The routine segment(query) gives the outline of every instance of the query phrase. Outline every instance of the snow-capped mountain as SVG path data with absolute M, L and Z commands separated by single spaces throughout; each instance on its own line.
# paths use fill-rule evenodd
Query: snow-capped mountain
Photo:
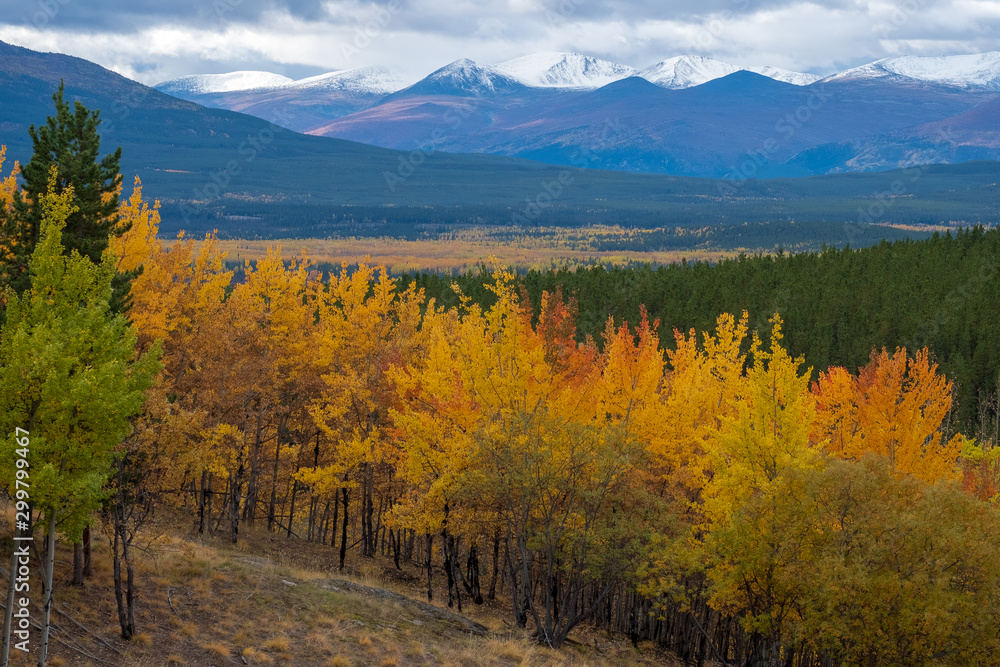
M 397 73 L 382 67 L 362 67 L 353 69 L 336 71 L 297 80 L 267 73 L 238 72 L 229 74 L 184 77 L 159 84 L 156 88 L 163 92 L 211 107 L 226 109 L 250 114 L 296 131 L 304 132 L 337 118 L 374 106 L 390 94 L 411 84 L 413 79 L 405 79 Z
M 674 89 L 690 88 L 733 73 L 739 71 L 739 67 L 725 62 L 700 56 L 677 56 L 657 63 L 639 72 L 639 76 L 663 88 Z
M 1000 90 L 1000 52 L 989 52 L 980 54 L 933 57 L 905 56 L 885 58 L 866 65 L 846 70 L 828 77 L 826 81 L 834 81 L 874 79 L 909 79 L 965 88 L 977 88 L 989 90 Z
M 818 75 L 797 72 L 769 66 L 749 66 L 742 69 L 760 74 L 775 80 L 801 86 L 809 85 L 824 78 Z
M 469 59 L 456 60 L 413 83 L 386 69 L 370 67 L 332 72 L 296 81 L 255 72 L 185 78 L 159 86 L 161 90 L 201 104 L 250 114 L 293 130 L 408 151 L 433 137 L 435 151 L 519 156 L 559 164 L 573 164 L 583 150 L 597 167 L 719 177 L 767 145 L 767 165 L 757 168 L 772 175 L 796 175 L 900 166 L 938 139 L 928 134 L 939 121 L 966 127 L 954 149 L 942 148 L 942 160 L 995 159 L 1000 155 L 995 116 L 1000 85 L 1000 53 L 942 58 L 890 58 L 822 80 L 837 82 L 822 89 L 817 76 L 766 66 L 742 66 L 701 56 L 678 56 L 642 70 L 577 53 L 548 52 L 529 55 L 493 65 L 481 65 Z M 798 126 L 778 121 L 805 108 L 810 110 L 809 121 Z M 609 138 L 608 119 L 615 119 L 618 134 Z M 937 81 L 941 86 L 913 85 L 918 81 Z
M 483 96 L 524 88 L 524 84 L 493 67 L 483 67 L 469 59 L 464 58 L 455 61 L 439 69 L 402 91 L 408 94 L 437 94 Z
M 259 71 L 236 71 L 231 73 L 192 75 L 178 78 L 156 85 L 157 89 L 170 94 L 199 94 L 229 92 L 277 87 L 294 82 L 291 78 L 269 72 Z
M 384 95 L 400 90 L 413 82 L 384 67 L 362 67 L 348 70 L 339 70 L 297 80 L 267 72 L 245 71 L 228 73 L 185 76 L 158 84 L 156 89 L 172 94 L 184 93 L 196 95 L 254 90 L 266 90 L 294 88 L 331 90 Z
M 575 53 L 543 52 L 516 58 L 493 66 L 481 66 L 469 59 L 460 59 L 432 73 L 417 83 L 427 93 L 445 91 L 478 95 L 491 94 L 522 86 L 570 90 L 592 90 L 631 76 L 640 76 L 661 87 L 672 89 L 689 88 L 743 70 L 753 71 L 773 79 L 799 85 L 808 85 L 821 77 L 770 67 L 741 67 L 717 60 L 698 56 L 680 56 L 663 61 L 641 71 L 629 66 Z M 267 72 L 244 71 L 228 73 L 185 76 L 158 84 L 156 89 L 185 98 L 193 96 L 244 91 L 298 88 L 378 95 L 386 95 L 402 90 L 414 82 L 384 67 L 363 67 L 332 72 L 297 80 Z
M 532 87 L 579 89 L 595 89 L 624 78 L 635 76 L 639 71 L 632 67 L 580 54 L 559 52 L 542 52 L 509 60 L 494 66 L 495 70 Z
M 750 71 L 775 80 L 802 86 L 820 80 L 820 76 L 786 70 L 769 66 L 752 66 L 744 67 L 707 57 L 686 55 L 667 59 L 642 70 L 638 75 L 659 86 L 670 89 L 679 89 L 690 88 L 741 71 Z
M 393 71 L 382 67 L 363 67 L 349 70 L 344 70 L 327 73 L 294 81 L 283 86 L 285 88 L 296 88 L 352 92 L 385 95 L 399 90 L 414 82 Z

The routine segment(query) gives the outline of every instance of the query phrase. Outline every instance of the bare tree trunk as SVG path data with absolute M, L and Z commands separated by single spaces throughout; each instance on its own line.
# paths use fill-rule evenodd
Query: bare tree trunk
M 329 516 L 330 502 L 327 498 L 324 508 L 318 531 L 317 532 L 317 541 L 322 544 L 325 544 L 326 539 L 329 527 Z
M 348 490 L 346 486 L 341 488 L 344 513 L 343 517 L 341 541 L 339 557 L 339 570 L 343 571 L 346 556 L 347 544 L 348 518 L 349 518 L 348 507 Z
M 463 585 L 475 604 L 479 605 L 483 604 L 484 600 L 481 590 L 481 581 L 479 569 L 479 564 L 478 545 L 474 543 L 470 544 L 466 567 L 466 576 L 463 580 Z M 460 575 L 462 569 L 458 568 Z
M 368 485 L 367 464 L 362 464 L 359 473 L 361 480 L 360 493 L 361 501 L 361 505 L 359 513 L 361 532 L 361 551 L 362 555 L 367 557 L 369 554 L 369 532 L 367 522 L 370 516 L 368 509 L 369 494 L 368 491 Z
M 91 542 L 91 529 L 89 525 L 83 530 L 83 551 L 84 555 L 83 570 L 83 577 L 91 577 L 93 574 L 92 565 Z
M 307 541 L 313 541 L 314 535 L 314 530 L 316 530 L 316 523 L 319 500 L 314 494 L 310 501 L 307 535 Z M 314 462 L 313 469 L 318 469 L 319 465 L 320 445 L 320 433 L 318 430 L 316 434 L 316 439 L 314 447 Z M 317 532 L 317 539 L 318 537 L 318 529 Z
M 45 584 L 45 601 L 43 609 L 43 624 L 42 637 L 40 643 L 38 667 L 47 667 L 49 637 L 51 620 L 51 611 L 53 600 L 53 582 L 55 551 L 56 514 L 54 510 L 50 510 L 48 518 L 49 522 L 47 539 L 46 566 L 44 574 Z
M 232 494 L 230 498 L 231 524 L 231 543 L 236 544 L 238 540 L 240 514 L 241 486 L 241 480 L 244 470 L 242 460 L 232 481 L 231 486 Z
M 262 414 L 263 408 L 257 411 L 254 444 L 250 465 L 249 478 L 247 488 L 247 497 L 243 510 L 245 523 L 250 526 L 254 525 L 256 510 L 258 490 L 258 479 L 259 463 L 263 429 L 262 422 Z
M 311 542 L 314 538 L 314 532 L 318 533 L 318 528 L 316 525 L 318 506 L 318 499 L 315 497 L 310 498 L 307 522 L 307 533 L 306 540 Z
M 339 513 L 339 490 L 335 490 L 333 497 L 332 533 L 330 546 L 335 547 L 336 545 Z
M 83 586 L 83 554 L 82 543 L 76 541 L 73 545 L 73 576 L 70 585 L 75 586 Z
M 409 537 L 406 543 L 406 547 L 404 551 L 404 558 L 408 561 L 413 562 L 413 554 L 415 545 L 416 537 L 416 530 L 409 530 Z
M 198 533 L 203 535 L 206 522 L 206 507 L 208 492 L 208 470 L 206 469 L 202 471 L 201 480 L 201 487 L 198 510 L 199 522 Z
M 13 642 L 12 633 L 17 632 L 20 639 L 27 641 L 30 631 L 26 628 L 17 630 L 13 629 L 16 583 L 23 567 L 25 575 L 29 570 L 29 545 L 32 541 L 32 508 L 28 504 L 25 521 L 21 521 L 21 511 L 16 516 L 13 534 L 14 539 L 10 563 L 7 602 L 4 622 L 2 652 L 0 656 L 0 664 L 4 667 L 8 666 L 10 647 Z
M 114 588 L 121 635 L 124 640 L 129 640 L 135 635 L 136 629 L 134 616 L 135 602 L 134 570 L 131 562 L 130 549 L 130 540 L 127 534 L 127 527 L 117 519 L 112 527 L 113 535 L 111 541 L 113 560 Z M 121 568 L 123 561 L 125 566 L 125 580 L 123 585 Z
M 130 549 L 129 540 L 123 538 L 122 543 L 122 553 L 126 568 L 127 583 L 126 594 L 127 626 L 133 636 L 135 632 L 135 621 L 134 616 L 135 602 L 134 572 L 130 554 Z
M 298 482 L 294 479 L 291 492 L 291 503 L 287 527 L 286 537 L 291 537 L 295 511 L 295 504 L 298 487 Z
M 114 588 L 116 603 L 122 638 L 129 641 L 133 635 L 134 625 L 130 626 L 128 622 L 128 615 L 125 607 L 121 571 L 120 537 L 117 524 L 113 529 L 112 543 Z
M 212 525 L 212 501 L 214 493 L 213 492 L 213 483 L 214 479 L 212 473 L 209 471 L 207 479 L 206 503 L 207 519 L 207 526 L 208 524 L 210 534 L 214 532 Z M 220 521 L 223 514 L 223 512 L 220 512 Z
M 427 597 L 428 601 L 433 601 L 432 576 L 432 559 L 433 535 L 427 532 L 426 537 L 425 564 L 427 577 Z
M 0 667 L 8 667 L 13 615 L 15 586 L 16 574 L 18 570 L 18 543 L 15 541 L 12 551 L 9 569 L 7 598 L 4 623 L 2 645 L 2 654 L 0 654 Z M 15 528 L 15 540 L 18 531 Z
M 392 549 L 395 568 L 401 571 L 400 560 L 401 543 L 402 535 L 402 530 L 396 531 L 389 530 L 389 535 L 390 545 Z
M 499 555 L 500 537 L 498 529 L 493 539 L 493 570 L 489 590 L 487 597 L 490 601 L 496 599 L 496 591 L 498 575 L 500 570 Z
M 276 494 L 280 456 L 281 446 L 286 417 L 283 414 L 278 423 L 275 447 L 275 455 L 273 469 L 272 473 L 271 492 L 268 515 L 268 532 L 272 531 L 276 517 L 275 511 L 276 507 Z

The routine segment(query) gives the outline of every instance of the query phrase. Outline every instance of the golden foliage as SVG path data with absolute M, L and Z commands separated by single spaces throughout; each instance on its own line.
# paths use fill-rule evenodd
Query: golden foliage
M 958 433 L 949 439 L 943 435 L 943 422 L 951 406 L 951 383 L 937 373 L 937 365 L 930 362 L 928 349 L 919 350 L 913 358 L 908 358 L 905 349 L 897 348 L 892 356 L 884 349 L 879 353 L 872 352 L 871 360 L 855 378 L 842 368 L 834 368 L 822 374 L 812 388 L 819 407 L 813 437 L 829 441 L 828 450 L 838 457 L 857 460 L 869 452 L 884 456 L 896 474 L 913 476 L 928 482 L 955 477 L 957 464 L 966 439 Z

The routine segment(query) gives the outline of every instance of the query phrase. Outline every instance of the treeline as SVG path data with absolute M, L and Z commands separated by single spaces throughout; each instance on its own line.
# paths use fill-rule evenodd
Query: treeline
M 516 225 L 529 233 L 537 227 L 581 228 L 596 225 L 667 231 L 644 240 L 650 244 L 627 249 L 645 250 L 712 243 L 723 249 L 771 249 L 779 245 L 817 250 L 823 245 L 857 247 L 903 237 L 905 232 L 885 225 L 989 225 L 1000 217 L 1000 199 L 995 185 L 999 168 L 996 162 L 972 162 L 968 164 L 928 166 L 887 172 L 803 178 L 734 181 L 652 176 L 641 185 L 607 172 L 575 173 L 575 185 L 553 198 L 543 187 L 546 177 L 524 183 L 524 173 L 507 182 L 511 175 L 490 174 L 478 189 L 430 182 L 392 202 L 381 178 L 357 184 L 350 194 L 349 202 L 323 200 L 321 185 L 316 196 L 306 197 L 268 191 L 271 182 L 260 182 L 261 191 L 202 201 L 189 201 L 189 191 L 164 194 L 163 232 L 171 237 L 182 229 L 199 235 L 217 229 L 223 238 L 323 238 L 331 236 L 387 236 L 410 239 L 454 227 Z M 700 230 L 701 238 L 688 236 Z
M 816 251 L 825 245 L 842 247 L 849 244 L 855 247 L 912 236 L 925 237 L 927 232 L 903 230 L 858 220 L 858 202 L 843 201 L 834 215 L 823 209 L 813 212 L 802 202 L 767 203 L 739 200 L 696 201 L 653 203 L 633 212 L 610 206 L 552 204 L 541 217 L 525 222 L 522 206 L 499 205 L 427 206 L 353 206 L 275 202 L 230 202 L 201 206 L 166 204 L 161 211 L 164 220 L 163 233 L 171 237 L 181 230 L 199 235 L 217 230 L 221 238 L 271 239 L 300 238 L 392 237 L 410 240 L 436 238 L 474 227 L 519 226 L 522 234 L 530 236 L 540 227 L 558 227 L 570 230 L 593 225 L 612 225 L 650 232 L 601 242 L 599 249 L 638 251 L 705 248 L 718 249 L 770 249 L 780 246 Z M 879 223 L 914 224 L 914 214 L 892 209 L 877 217 Z M 935 224 L 954 219 L 970 219 L 960 213 L 944 211 L 940 215 L 920 216 L 920 223 Z M 977 223 L 991 218 L 978 212 L 970 218 Z
M 618 268 L 598 266 L 546 272 L 531 271 L 517 278 L 537 312 L 542 292 L 559 290 L 576 301 L 579 337 L 593 336 L 600 343 L 607 317 L 637 323 L 642 307 L 659 323 L 658 334 L 669 341 L 673 330 L 710 330 L 716 313 L 753 313 L 752 327 L 764 336 L 769 314 L 780 313 L 784 321 L 788 348 L 793 355 L 803 355 L 816 370 L 838 365 L 855 370 L 867 363 L 872 348 L 928 347 L 944 373 L 955 383 L 956 402 L 949 427 L 971 433 L 996 435 L 1000 381 L 1000 331 L 994 314 L 1000 311 L 1000 230 L 976 228 L 919 241 L 903 240 L 861 249 L 826 249 L 818 253 L 747 255 L 715 263 L 691 262 L 655 267 Z M 456 278 L 426 274 L 402 277 L 401 285 L 415 284 L 441 304 L 458 305 L 452 282 L 477 301 L 489 306 L 493 297 L 486 286 L 492 279 L 486 270 Z

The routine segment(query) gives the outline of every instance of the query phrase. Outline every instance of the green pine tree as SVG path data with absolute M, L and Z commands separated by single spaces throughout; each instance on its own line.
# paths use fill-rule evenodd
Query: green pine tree
M 48 190 L 50 169 L 54 164 L 58 169 L 55 193 L 73 191 L 72 212 L 67 219 L 63 235 L 63 245 L 68 256 L 73 250 L 98 265 L 111 235 L 122 235 L 128 229 L 118 226 L 119 192 L 122 180 L 120 172 L 121 148 L 100 158 L 100 111 L 90 111 L 78 100 L 72 107 L 64 98 L 64 88 L 62 82 L 53 97 L 57 114 L 48 117 L 45 125 L 28 128 L 33 144 L 33 157 L 22 169 L 23 190 L 15 193 L 14 212 L 6 226 L 25 239 L 18 247 L 11 266 L 9 283 L 17 294 L 23 294 L 30 287 L 30 277 L 27 268 L 28 260 L 40 238 L 43 215 L 42 199 Z M 123 311 L 132 276 L 123 274 L 115 279 L 112 307 L 117 313 Z

